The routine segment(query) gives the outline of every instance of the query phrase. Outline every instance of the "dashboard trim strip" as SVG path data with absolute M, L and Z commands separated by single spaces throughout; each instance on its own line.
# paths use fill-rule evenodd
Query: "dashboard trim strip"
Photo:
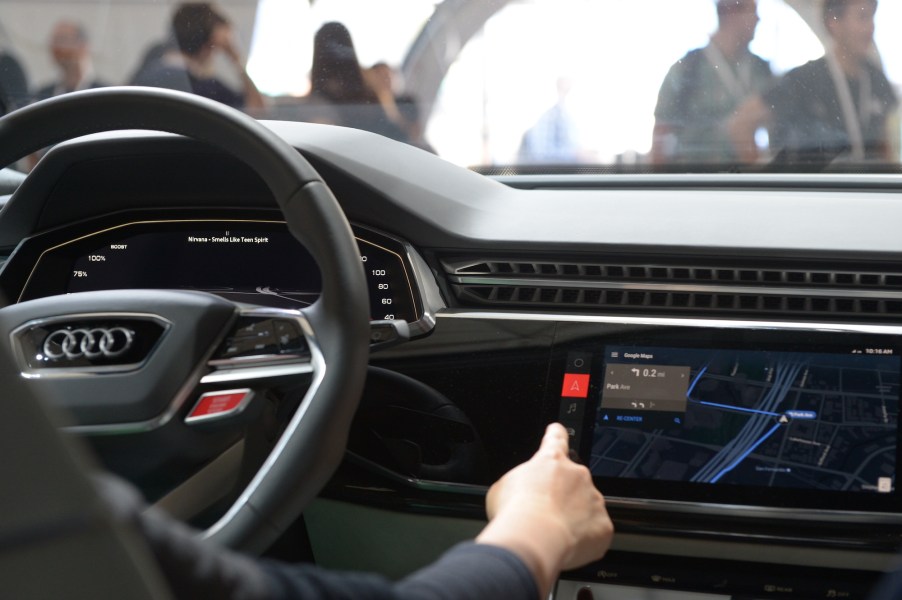
M 312 373 L 315 369 L 308 361 L 298 364 L 274 365 L 229 369 L 214 372 L 204 376 L 200 380 L 200 384 L 218 384 L 249 380 L 301 375 Z
M 884 524 L 902 525 L 902 515 L 893 513 L 831 510 L 820 510 L 742 505 L 701 503 L 662 500 L 656 499 L 638 499 L 605 495 L 605 501 L 610 508 L 728 517 L 766 519 L 799 520 L 810 522 L 830 522 Z M 346 452 L 347 458 L 352 462 L 377 475 L 385 477 L 399 485 L 427 492 L 439 492 L 470 495 L 485 495 L 489 488 L 484 486 L 425 480 L 399 474 L 352 452 Z
M 471 311 L 459 309 L 450 309 L 436 313 L 438 318 L 460 319 L 558 322 L 583 323 L 599 323 L 617 325 L 649 325 L 653 326 L 698 328 L 702 327 L 722 329 L 771 329 L 778 330 L 839 332 L 886 335 L 902 335 L 902 326 L 838 323 L 761 321 L 716 319 L 642 317 L 561 314 L 543 314 L 520 312 L 505 312 Z
M 575 289 L 609 289 L 621 291 L 655 291 L 677 293 L 708 293 L 746 295 L 834 297 L 855 298 L 902 299 L 902 291 L 860 290 L 839 287 L 821 288 L 812 287 L 738 286 L 733 285 L 623 282 L 606 280 L 582 280 L 533 278 L 466 276 L 450 276 L 448 281 L 462 285 L 479 285 L 503 287 L 525 287 Z

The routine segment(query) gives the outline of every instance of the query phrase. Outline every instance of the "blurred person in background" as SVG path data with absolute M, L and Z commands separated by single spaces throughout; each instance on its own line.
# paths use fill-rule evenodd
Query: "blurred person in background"
M 769 128 L 770 148 L 780 151 L 774 160 L 780 163 L 824 165 L 839 157 L 856 161 L 872 160 L 879 161 L 899 159 L 890 152 L 896 135 L 890 131 L 890 124 L 896 123 L 897 96 L 881 67 L 873 61 L 876 0 L 825 0 L 822 17 L 830 39 L 824 56 L 790 71 L 771 89 L 750 99 L 739 108 L 729 128 L 736 150 L 745 163 L 757 162 L 759 153 L 754 138 L 755 131 L 764 125 Z
M 374 132 L 400 141 L 409 142 L 410 138 L 404 126 L 396 119 L 400 119 L 398 108 L 395 102 L 391 82 L 378 73 L 365 72 L 361 67 L 349 30 L 343 24 L 336 22 L 327 22 L 315 33 L 311 77 L 311 90 L 308 100 L 314 104 L 326 104 L 332 112 L 328 122 Z
M 311 94 L 335 104 L 371 104 L 377 102 L 376 94 L 366 83 L 349 30 L 342 24 L 335 21 L 323 24 L 315 34 L 311 78 Z
M 253 110 L 263 108 L 265 104 L 264 98 L 248 74 L 234 41 L 232 27 L 227 18 L 209 2 L 193 2 L 179 5 L 172 18 L 172 32 L 175 44 L 172 49 L 161 48 L 161 57 L 155 60 L 145 60 L 146 64 L 134 77 L 132 84 L 167 88 L 191 92 L 223 103 L 236 108 Z M 214 60 L 217 54 L 223 55 L 232 66 L 241 83 L 241 89 L 236 91 L 216 77 Z
M 178 46 L 173 34 L 170 32 L 167 36 L 147 47 L 142 56 L 129 81 L 133 81 L 141 74 L 148 69 L 152 68 L 169 55 L 178 52 Z
M 396 70 L 384 62 L 377 62 L 363 72 L 365 81 L 374 92 L 389 119 L 403 129 L 408 138 L 408 143 L 430 151 L 435 152 L 425 139 L 423 125 L 419 105 L 415 97 L 403 92 L 403 85 L 399 83 L 400 77 Z
M 12 53 L 4 49 L 0 53 L 0 116 L 28 103 L 30 96 L 28 92 L 28 87 L 26 74 L 19 61 Z
M 749 97 L 766 89 L 773 83 L 773 76 L 768 62 L 750 52 L 749 45 L 754 37 L 759 19 L 756 0 L 718 0 L 716 4 L 718 28 L 711 36 L 709 45 L 691 51 L 671 67 L 660 88 L 655 113 L 651 159 L 654 164 L 725 162 L 736 160 L 727 128 L 736 108 Z
M 34 99 L 39 100 L 74 91 L 102 87 L 109 85 L 95 76 L 88 36 L 83 26 L 76 22 L 68 20 L 57 22 L 51 33 L 49 47 L 52 58 L 57 70 L 56 80 L 41 87 L 34 94 Z
M 585 162 L 586 158 L 578 138 L 578 126 L 567 105 L 567 100 L 573 83 L 567 77 L 559 77 L 556 82 L 557 100 L 555 104 L 541 115 L 537 121 L 524 133 L 519 147 L 517 160 L 518 164 L 576 164 Z

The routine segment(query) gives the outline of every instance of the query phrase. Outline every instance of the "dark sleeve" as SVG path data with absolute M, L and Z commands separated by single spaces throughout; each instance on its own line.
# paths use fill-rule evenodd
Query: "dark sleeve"
M 242 108 L 244 105 L 244 96 L 229 87 L 217 79 L 202 79 L 192 78 L 191 83 L 192 90 L 195 94 L 206 97 L 234 108 Z
M 454 547 L 435 563 L 415 573 L 397 585 L 398 598 L 423 599 L 485 598 L 526 599 L 533 600 L 539 597 L 539 591 L 533 576 L 521 559 L 506 549 L 494 546 L 469 542 Z
M 191 92 L 191 85 L 187 71 L 185 69 L 169 67 L 160 63 L 156 63 L 148 66 L 137 73 L 129 85 L 156 87 L 180 91 Z
M 532 600 L 538 599 L 538 589 L 531 573 L 522 561 L 508 550 L 499 547 L 468 542 L 455 546 L 434 563 L 396 583 L 377 575 L 348 572 L 329 571 L 308 565 L 292 565 L 273 561 L 264 562 L 262 566 L 277 590 L 273 598 L 280 600 L 303 598 L 328 598 L 338 600 L 493 600 L 498 598 Z
M 837 137 L 833 134 L 824 134 L 823 129 L 823 120 L 812 112 L 812 104 L 817 101 L 823 103 L 827 97 L 815 101 L 822 93 L 817 85 L 825 83 L 813 76 L 816 66 L 813 61 L 789 71 L 769 89 L 762 94 L 763 103 L 769 109 L 771 116 L 769 130 L 771 148 L 775 150 L 796 150 L 809 147 L 818 140 L 830 140 Z
M 53 84 L 49 84 L 35 91 L 32 97 L 35 102 L 49 98 L 53 96 L 54 86 Z
M 137 490 L 123 481 L 109 476 L 96 477 L 96 485 L 101 498 L 109 507 L 115 518 L 134 526 L 147 544 L 175 598 L 215 598 L 225 600 L 261 600 L 271 597 L 269 581 L 256 562 L 244 556 L 227 550 L 199 538 L 196 531 L 156 509 L 147 507 Z
M 872 80 L 875 86 L 874 92 L 877 98 L 887 110 L 895 108 L 898 103 L 898 99 L 892 85 L 887 78 L 883 70 L 868 62 L 872 75 Z
M 18 107 L 26 105 L 29 101 L 28 87 L 26 75 L 18 60 L 9 54 L 1 53 L 0 58 L 0 101 L 2 105 L 0 109 L 0 115 L 10 111 Z
M 660 86 L 654 116 L 661 123 L 682 125 L 687 121 L 691 111 L 690 96 L 694 90 L 700 64 L 704 57 L 702 49 L 694 49 L 672 65 Z
M 654 114 L 656 119 L 663 122 L 670 122 L 682 118 L 685 107 L 681 104 L 686 76 L 685 57 L 671 66 L 660 86 Z
M 226 600 L 294 600 L 310 598 L 369 600 L 439 600 L 494 599 L 499 598 L 533 600 L 538 599 L 538 590 L 531 573 L 522 561 L 512 553 L 499 547 L 467 543 L 456 546 L 431 565 L 396 583 L 378 575 L 330 571 L 311 565 L 291 564 L 262 559 L 252 559 L 200 539 L 194 530 L 153 508 L 147 509 L 137 491 L 125 482 L 109 477 L 98 477 L 97 490 L 117 519 L 134 525 L 147 543 L 175 597 L 180 598 L 214 598 Z
M 897 600 L 902 599 L 902 569 L 897 569 L 886 574 L 871 591 L 869 598 L 871 600 Z
M 757 74 L 760 81 L 769 82 L 765 85 L 764 92 L 772 85 L 775 80 L 774 74 L 770 62 L 758 56 L 753 54 L 753 68 L 758 72 Z
M 819 59 L 795 68 L 788 72 L 761 95 L 765 104 L 773 111 L 775 120 L 791 121 L 809 112 L 813 98 L 833 93 L 833 84 L 826 63 L 825 59 Z
M 799 86 L 797 73 L 790 71 L 769 88 L 762 93 L 762 99 L 766 105 L 772 110 L 784 108 L 793 101 L 794 93 Z

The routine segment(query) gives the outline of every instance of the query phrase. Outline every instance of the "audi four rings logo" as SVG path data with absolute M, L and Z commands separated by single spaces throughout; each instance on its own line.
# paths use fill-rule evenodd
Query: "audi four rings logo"
M 123 327 L 99 327 L 95 328 L 59 329 L 48 335 L 44 342 L 43 347 L 44 356 L 53 361 L 66 360 L 73 360 L 81 358 L 92 359 L 102 358 L 109 359 L 121 356 L 133 346 L 134 340 L 134 332 Z

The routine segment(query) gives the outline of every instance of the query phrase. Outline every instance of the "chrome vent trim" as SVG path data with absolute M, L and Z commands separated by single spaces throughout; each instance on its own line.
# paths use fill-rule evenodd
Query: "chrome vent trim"
M 902 269 L 894 272 L 886 270 L 861 271 L 848 269 L 800 269 L 681 265 L 615 263 L 531 261 L 513 260 L 484 260 L 480 261 L 442 261 L 447 274 L 459 276 L 536 276 L 565 277 L 569 279 L 599 279 L 638 282 L 657 282 L 783 286 L 839 286 L 855 288 L 893 288 L 902 291 Z
M 655 264 L 627 261 L 586 262 L 541 260 L 452 259 L 441 261 L 451 288 L 464 306 L 501 307 L 544 307 L 578 310 L 657 311 L 687 313 L 702 311 L 729 314 L 786 314 L 795 317 L 851 316 L 886 318 L 902 315 L 902 271 L 884 267 L 863 269 L 791 268 L 693 264 Z

